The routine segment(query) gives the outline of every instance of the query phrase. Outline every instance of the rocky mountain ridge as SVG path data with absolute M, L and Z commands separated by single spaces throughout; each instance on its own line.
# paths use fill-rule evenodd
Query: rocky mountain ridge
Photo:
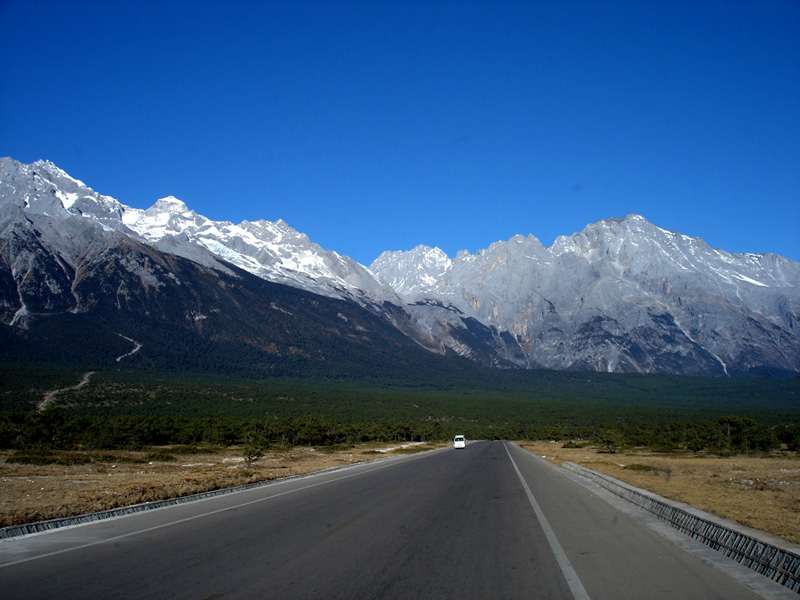
M 385 252 L 368 269 L 351 259 L 323 249 L 280 220 L 234 223 L 210 221 L 171 196 L 160 200 L 147 210 L 135 209 L 97 193 L 46 161 L 25 165 L 8 158 L 0 159 L 0 321 L 12 335 L 70 315 L 103 314 L 116 328 L 110 340 L 135 339 L 133 330 L 120 331 L 121 315 L 147 315 L 184 323 L 188 331 L 216 339 L 227 335 L 208 315 L 231 312 L 227 325 L 251 345 L 269 347 L 267 340 L 256 340 L 260 326 L 243 313 L 242 299 L 209 287 L 244 285 L 254 304 L 265 306 L 272 336 L 279 328 L 274 319 L 288 318 L 292 310 L 253 291 L 262 288 L 248 276 L 363 308 L 405 340 L 401 346 L 466 357 L 493 366 L 627 372 L 730 375 L 752 372 L 800 372 L 800 264 L 775 255 L 731 254 L 708 247 L 703 241 L 656 227 L 639 215 L 600 221 L 545 248 L 534 236 L 516 236 L 473 254 L 463 251 L 451 259 L 438 249 L 421 246 L 407 252 Z M 388 331 L 371 338 L 355 329 L 332 327 L 328 316 L 317 325 L 362 342 L 395 339 Z M 314 344 L 313 336 L 303 335 L 304 342 L 295 346 L 287 336 L 279 353 L 314 354 L 301 346 Z M 301 329 L 315 329 L 313 311 L 306 311 Z M 233 324 L 231 319 L 249 322 L 249 330 Z M 188 279 L 199 286 L 186 295 Z M 166 297 L 179 305 L 165 310 Z
M 352 298 L 336 298 L 336 288 L 324 295 L 260 278 L 189 238 L 189 234 L 169 228 L 177 221 L 201 221 L 209 230 L 217 226 L 185 213 L 184 206 L 168 198 L 148 214 L 132 212 L 112 198 L 97 194 L 48 163 L 20 164 L 7 158 L 0 160 L 0 358 L 65 363 L 95 368 L 127 368 L 244 374 L 249 376 L 296 375 L 323 377 L 399 377 L 404 369 L 399 357 L 418 372 L 433 364 L 430 354 L 392 322 L 395 315 L 401 326 L 405 315 L 377 305 L 367 309 Z M 164 227 L 164 235 L 140 226 L 147 218 Z
M 800 264 L 773 254 L 732 254 L 712 248 L 699 239 L 664 230 L 636 214 L 620 219 L 605 219 L 571 236 L 562 236 L 546 249 L 534 236 L 517 236 L 476 253 L 460 252 L 452 261 L 437 249 L 419 247 L 407 253 L 384 253 L 369 268 L 386 279 L 407 302 L 448 305 L 488 326 L 512 335 L 523 352 L 505 358 L 523 366 L 633 372 L 674 372 L 723 375 L 773 367 L 797 372 L 800 355 L 799 318 L 800 312 Z

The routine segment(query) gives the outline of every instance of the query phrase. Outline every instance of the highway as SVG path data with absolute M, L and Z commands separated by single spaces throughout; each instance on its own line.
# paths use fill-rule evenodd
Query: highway
M 0 596 L 9 599 L 131 598 L 220 599 L 501 599 L 710 599 L 733 600 L 762 598 L 718 568 L 696 557 L 528 452 L 509 442 L 475 442 L 462 449 L 451 448 L 371 463 L 123 517 L 0 542 Z

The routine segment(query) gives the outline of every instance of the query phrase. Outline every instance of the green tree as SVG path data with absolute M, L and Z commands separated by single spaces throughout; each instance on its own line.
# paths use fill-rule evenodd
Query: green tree
M 269 444 L 263 434 L 256 426 L 246 434 L 246 442 L 242 448 L 242 454 L 247 468 L 250 468 L 256 462 L 263 457 Z

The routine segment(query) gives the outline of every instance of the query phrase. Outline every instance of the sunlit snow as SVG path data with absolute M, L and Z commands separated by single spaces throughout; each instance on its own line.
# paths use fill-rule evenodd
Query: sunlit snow
M 738 273 L 733 273 L 733 276 L 741 280 L 756 286 L 765 287 L 769 287 L 768 285 L 745 276 Z

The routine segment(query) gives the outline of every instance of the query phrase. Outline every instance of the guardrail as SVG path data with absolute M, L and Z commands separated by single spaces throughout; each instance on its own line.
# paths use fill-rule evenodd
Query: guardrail
M 332 467 L 322 470 L 269 480 L 265 480 L 228 488 L 221 488 L 173 498 L 153 501 L 73 516 L 8 526 L 0 528 L 0 539 L 5 539 L 37 533 L 124 516 L 144 511 L 176 505 L 212 497 L 230 494 L 242 491 L 316 476 L 346 469 L 365 463 L 355 463 Z M 390 457 L 376 460 L 392 460 Z
M 800 592 L 800 554 L 788 550 L 691 513 L 611 477 L 591 470 L 573 463 L 568 462 L 563 464 L 564 469 L 590 479 L 605 489 L 651 513 L 674 528 L 718 551 L 795 592 Z
M 123 516 L 145 511 L 227 494 L 266 485 L 275 481 L 274 480 L 251 483 L 231 488 L 224 488 L 168 499 L 147 502 L 128 506 L 109 509 L 92 513 L 9 526 L 0 529 L 0 539 L 9 538 L 36 533 Z
M 223 488 L 167 499 L 153 501 L 73 516 L 9 526 L 0 528 L 0 539 L 4 539 L 52 530 L 119 517 L 150 510 L 238 492 L 242 491 L 319 475 L 345 469 L 362 463 L 353 463 L 349 465 L 332 467 L 324 470 L 240 485 L 235 487 Z

